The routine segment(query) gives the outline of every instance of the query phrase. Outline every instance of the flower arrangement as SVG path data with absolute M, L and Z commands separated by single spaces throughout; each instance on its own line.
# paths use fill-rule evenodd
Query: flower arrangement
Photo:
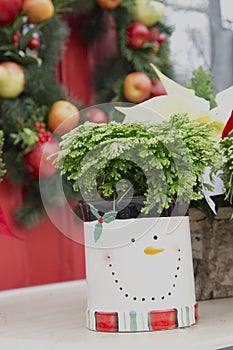
M 119 124 L 115 122 L 97 125 L 89 122 L 77 127 L 62 137 L 61 148 L 55 160 L 56 166 L 61 169 L 61 174 L 67 176 L 68 180 L 73 182 L 74 191 L 80 191 L 87 201 L 99 198 L 117 200 L 117 184 L 120 183 L 120 190 L 123 196 L 131 191 L 132 196 L 145 196 L 143 213 L 148 214 L 155 206 L 159 215 L 164 209 L 168 209 L 178 198 L 183 203 L 202 198 L 202 192 L 203 186 L 209 188 L 207 184 L 201 184 L 201 177 L 207 166 L 212 167 L 215 163 L 217 155 L 217 149 L 211 137 L 211 129 L 192 120 L 185 114 L 176 114 L 160 123 L 142 122 L 135 122 Z

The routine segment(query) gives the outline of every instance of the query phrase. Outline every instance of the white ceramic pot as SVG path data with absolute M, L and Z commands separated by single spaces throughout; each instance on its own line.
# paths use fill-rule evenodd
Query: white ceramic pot
M 88 291 L 87 322 L 87 328 L 98 331 L 115 332 L 125 332 L 148 331 L 190 326 L 196 323 L 198 316 L 195 294 L 189 222 L 189 217 L 163 217 L 159 218 L 144 218 L 125 220 L 116 220 L 110 223 L 103 223 L 101 236 L 95 244 L 94 232 L 97 221 L 84 222 L 85 242 L 87 287 Z

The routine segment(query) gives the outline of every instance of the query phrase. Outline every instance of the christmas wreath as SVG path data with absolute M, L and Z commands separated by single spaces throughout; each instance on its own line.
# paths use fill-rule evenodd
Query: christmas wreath
M 50 205 L 60 204 L 60 197 L 56 190 L 53 177 L 57 170 L 47 156 L 59 150 L 60 136 L 74 126 L 83 122 L 80 116 L 81 101 L 74 101 L 69 98 L 66 89 L 56 81 L 55 64 L 60 59 L 69 35 L 69 28 L 62 16 L 69 11 L 72 16 L 84 18 L 82 32 L 84 40 L 89 44 L 99 41 L 107 31 L 110 20 L 115 23 L 117 42 L 117 50 L 115 54 L 108 57 L 97 67 L 94 76 L 97 102 L 122 101 L 137 103 L 157 95 L 165 94 L 165 90 L 149 63 L 153 63 L 168 76 L 172 77 L 172 65 L 169 59 L 169 38 L 173 29 L 165 24 L 165 7 L 162 2 L 149 0 L 60 0 L 0 0 L 0 127 L 3 131 L 5 139 L 3 151 L 8 177 L 14 182 L 20 182 L 23 190 L 23 203 L 14 213 L 16 218 L 21 225 L 33 227 L 46 213 L 40 196 L 39 179 L 46 184 Z M 67 199 L 77 198 L 71 184 L 65 180 L 63 186 Z M 135 85 L 140 86 L 140 95 L 132 92 Z M 70 120 L 66 125 L 65 120 Z

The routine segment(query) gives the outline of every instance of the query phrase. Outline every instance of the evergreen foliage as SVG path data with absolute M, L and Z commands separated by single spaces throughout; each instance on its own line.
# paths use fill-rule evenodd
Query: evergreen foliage
M 128 179 L 125 183 L 121 183 L 121 192 L 128 192 L 128 186 L 129 180 L 134 190 L 134 195 L 146 196 L 145 205 L 143 210 L 146 214 L 156 206 L 159 214 L 173 203 L 175 198 L 180 198 L 182 202 L 187 203 L 192 199 L 197 200 L 202 198 L 202 186 L 199 181 L 207 165 L 213 168 L 218 152 L 211 138 L 211 131 L 208 127 L 202 126 L 198 123 L 190 120 L 187 115 L 174 115 L 167 121 L 156 124 L 137 122 L 126 124 L 119 124 L 112 122 L 106 125 L 96 125 L 88 122 L 76 128 L 62 137 L 61 150 L 57 155 L 55 162 L 62 172 L 73 183 L 74 191 L 81 191 L 85 198 L 96 199 L 97 195 L 103 198 L 116 198 L 117 182 Z M 208 188 L 208 184 L 203 184 Z

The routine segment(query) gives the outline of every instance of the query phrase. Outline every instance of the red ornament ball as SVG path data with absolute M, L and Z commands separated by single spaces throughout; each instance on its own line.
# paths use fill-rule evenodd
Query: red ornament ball
M 46 142 L 44 142 L 39 140 L 35 148 L 24 156 L 24 157 L 26 164 L 26 168 L 29 174 L 34 177 L 41 178 L 46 178 L 52 176 L 58 169 L 51 163 L 53 163 L 53 159 L 47 159 L 47 157 L 60 150 L 60 147 L 58 143 L 55 139 L 51 138 Z
M 133 48 L 141 48 L 149 39 L 149 29 L 143 24 L 139 22 L 133 22 L 127 29 L 127 37 L 128 45 Z

